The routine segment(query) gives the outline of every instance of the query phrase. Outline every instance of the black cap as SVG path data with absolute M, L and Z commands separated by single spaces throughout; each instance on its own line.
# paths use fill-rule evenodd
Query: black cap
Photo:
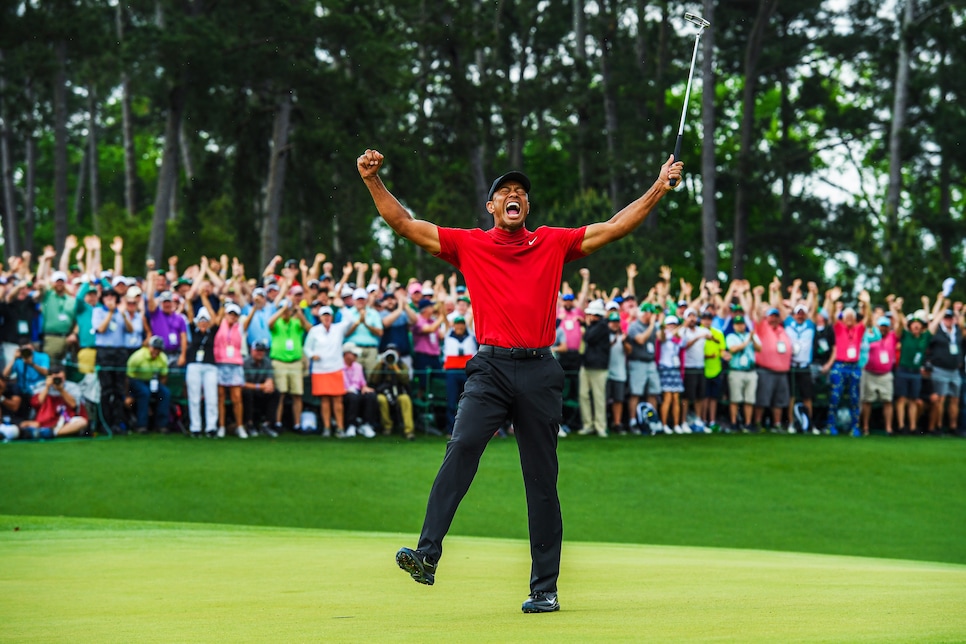
M 260 350 L 264 351 L 268 349 L 267 343 L 263 340 L 259 339 L 252 343 L 251 348 L 253 350 Z
M 492 184 L 489 191 L 487 200 L 491 201 L 494 194 L 501 185 L 510 181 L 517 181 L 522 184 L 526 192 L 529 194 L 531 188 L 531 184 L 529 178 L 521 172 L 517 171 L 511 171 L 497 178 Z

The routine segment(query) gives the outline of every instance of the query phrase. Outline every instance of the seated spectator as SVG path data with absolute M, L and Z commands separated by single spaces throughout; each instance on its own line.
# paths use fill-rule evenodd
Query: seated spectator
M 158 336 L 152 336 L 146 345 L 132 354 L 127 363 L 127 373 L 130 389 L 134 398 L 136 418 L 135 431 L 140 434 L 148 433 L 149 405 L 155 402 L 154 426 L 162 433 L 169 433 L 169 415 L 170 393 L 165 384 L 168 373 L 168 358 L 164 353 L 164 340 Z
M 363 368 L 358 358 L 363 354 L 361 348 L 351 342 L 346 342 L 342 348 L 344 360 L 343 375 L 346 393 L 343 397 L 344 418 L 347 425 L 345 431 L 345 437 L 353 437 L 358 433 L 367 438 L 372 438 L 376 436 L 371 421 L 375 419 L 377 404 L 377 397 L 374 390 L 367 385 Z
M 271 360 L 267 357 L 269 346 L 265 340 L 256 340 L 250 347 L 250 354 L 244 363 L 245 384 L 242 389 L 245 424 L 250 435 L 262 434 L 271 438 L 278 438 L 278 433 L 274 428 L 275 414 L 278 404 L 279 394 L 275 387 Z
M 17 423 L 23 420 L 22 412 L 22 396 L 12 387 L 8 385 L 8 380 L 5 376 L 0 376 L 0 417 L 7 419 L 12 423 Z
M 384 435 L 390 435 L 394 427 L 394 415 L 400 416 L 404 429 L 404 435 L 407 440 L 415 439 L 412 399 L 409 392 L 410 382 L 410 374 L 407 366 L 402 361 L 394 345 L 390 344 L 382 355 L 370 379 L 370 384 L 376 391 Z
M 33 438 L 41 438 L 45 439 L 78 434 L 87 430 L 89 424 L 77 384 L 64 380 L 64 371 L 62 366 L 56 365 L 51 368 L 44 382 L 31 398 L 30 404 L 36 414 L 34 420 L 21 422 L 21 434 L 28 434 Z
M 21 395 L 21 411 L 24 411 L 23 405 L 27 403 L 38 386 L 44 383 L 46 378 L 49 374 L 50 362 L 49 356 L 42 352 L 35 351 L 32 346 L 28 343 L 15 350 L 13 362 L 8 363 L 3 372 L 3 376 L 13 385 L 13 389 Z

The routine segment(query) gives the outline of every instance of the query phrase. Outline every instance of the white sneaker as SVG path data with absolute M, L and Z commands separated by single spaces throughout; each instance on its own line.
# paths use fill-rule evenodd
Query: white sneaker
M 224 438 L 226 434 L 226 430 L 224 426 L 220 426 L 217 430 L 216 436 L 220 439 L 220 438 Z
M 577 431 L 578 435 L 584 436 L 589 435 L 595 433 L 595 431 L 592 427 L 586 426 Z
M 238 425 L 235 432 L 236 436 L 241 439 L 247 439 L 249 436 L 247 432 L 244 427 Z
M 562 428 L 558 428 L 558 436 L 559 438 L 563 438 L 567 437 L 568 434 Z
M 703 422 L 699 419 L 694 422 L 690 427 L 694 433 L 704 433 L 706 428 Z
M 685 423 L 681 423 L 678 427 L 680 429 L 679 433 L 684 434 L 690 434 L 693 432 L 692 431 L 689 425 Z
M 335 437 L 339 439 L 345 438 L 346 437 L 346 433 L 340 428 L 335 428 L 334 433 Z
M 360 426 L 358 430 L 365 438 L 370 439 L 375 437 L 376 433 L 373 428 L 369 423 L 365 423 Z
M 323 429 L 322 436 L 324 438 L 330 438 L 332 435 L 331 429 L 327 427 Z
M 796 434 L 797 432 L 796 428 L 795 428 L 794 424 L 789 424 L 787 428 L 787 433 L 790 434 Z
M 347 438 L 355 437 L 357 432 L 357 428 L 353 425 L 349 425 L 344 432 L 344 437 Z
M 674 430 L 670 427 L 668 425 L 664 424 L 662 428 L 663 433 L 666 435 L 673 434 Z

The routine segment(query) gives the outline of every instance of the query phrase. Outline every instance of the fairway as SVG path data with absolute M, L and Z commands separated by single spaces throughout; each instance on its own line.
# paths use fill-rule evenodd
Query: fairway
M 909 642 L 962 641 L 966 631 L 966 567 L 959 565 L 741 550 L 581 543 L 565 543 L 560 590 L 562 612 L 548 615 L 523 615 L 518 607 L 527 594 L 528 545 L 520 540 L 450 537 L 435 587 L 419 586 L 395 566 L 392 555 L 400 544 L 412 542 L 413 535 L 101 520 L 2 517 L 0 525 L 0 587 L 6 600 L 0 607 L 3 641 L 131 642 L 136 641 L 358 641 L 474 642 L 489 641 L 764 641 Z

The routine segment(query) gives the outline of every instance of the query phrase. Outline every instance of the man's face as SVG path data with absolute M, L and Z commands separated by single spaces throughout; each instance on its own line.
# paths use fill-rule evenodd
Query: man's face
M 919 337 L 923 330 L 923 324 L 917 319 L 909 323 L 909 330 L 911 334 L 915 337 Z
M 152 346 L 150 349 L 150 355 L 152 360 L 157 358 L 160 354 L 161 350 L 156 348 Z
M 265 358 L 266 352 L 264 349 L 258 348 L 252 348 L 251 355 L 254 360 L 260 362 Z
M 781 321 L 779 314 L 772 314 L 767 316 L 767 320 L 770 326 L 774 327 L 778 327 Z
M 170 314 L 174 312 L 175 306 L 173 300 L 167 299 L 162 302 L 161 306 L 162 310 L 165 314 Z
M 356 355 L 351 351 L 345 351 L 344 354 L 344 358 L 345 364 L 351 366 L 356 360 Z
M 366 308 L 367 300 L 363 298 L 359 298 L 354 300 L 354 305 L 357 310 L 362 311 Z
M 565 310 L 569 311 L 573 309 L 574 307 L 574 300 L 572 299 L 564 299 L 562 305 Z
M 708 316 L 702 316 L 702 317 L 700 321 L 701 326 L 708 328 L 710 327 L 712 322 L 712 318 Z
M 66 283 L 62 280 L 58 280 L 53 283 L 53 289 L 58 295 L 62 295 L 66 289 Z
M 494 216 L 494 227 L 510 232 L 517 230 L 523 226 L 530 210 L 528 195 L 520 181 L 510 180 L 498 187 L 491 201 L 487 202 L 486 208 Z
M 692 314 L 687 316 L 686 321 L 686 326 L 692 329 L 697 326 L 697 317 Z
M 793 316 L 795 320 L 798 324 L 802 324 L 806 321 L 808 316 L 807 312 L 803 309 L 797 309 Z

